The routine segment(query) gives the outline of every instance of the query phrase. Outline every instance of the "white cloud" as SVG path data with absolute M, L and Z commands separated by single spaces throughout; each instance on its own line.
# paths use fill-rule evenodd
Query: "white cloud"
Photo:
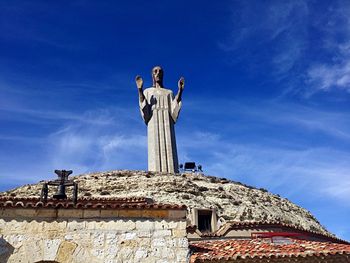
M 306 82 L 313 90 L 310 92 L 327 91 L 334 89 L 338 89 L 350 91 L 350 20 L 350 6 L 347 2 L 339 1 L 334 3 L 334 7 L 328 9 L 326 15 L 322 13 L 319 21 L 314 22 L 314 26 L 319 30 L 318 34 L 321 36 L 318 44 L 321 48 L 321 52 L 323 56 L 320 56 L 321 62 L 319 61 L 313 62 L 309 65 L 306 76 Z
M 338 88 L 346 90 L 350 92 L 350 62 L 347 61 L 350 59 L 350 52 L 349 55 L 344 57 L 342 62 L 334 65 L 330 64 L 326 64 L 314 65 L 308 70 L 308 83 L 312 85 L 314 88 L 322 90 L 329 90 L 332 88 Z
M 106 109 L 101 111 L 89 112 L 83 115 L 82 118 L 66 125 L 56 132 L 49 136 L 49 147 L 55 151 L 47 157 L 54 167 L 66 167 L 75 170 L 75 173 L 80 173 L 110 169 L 145 169 L 146 147 L 146 139 L 145 134 L 138 131 L 132 127 L 134 120 L 127 115 L 123 115 L 120 111 L 113 110 L 111 111 Z M 109 116 L 113 114 L 119 118 L 109 119 Z M 94 124 L 85 119 L 95 119 Z M 107 122 L 98 120 L 108 120 Z
M 350 168 L 349 166 L 347 170 L 339 170 L 335 172 L 337 173 L 330 173 L 328 179 L 329 182 L 325 185 L 322 191 L 328 195 L 332 196 L 347 203 L 346 201 L 350 199 L 350 181 L 349 183 L 350 177 Z M 341 177 L 339 181 L 339 176 Z
M 219 43 L 219 47 L 224 51 L 230 53 L 234 57 L 234 61 L 239 61 L 241 57 L 250 62 L 250 70 L 268 68 L 275 81 L 282 82 L 283 87 L 282 96 L 294 93 L 308 98 L 315 93 L 322 91 L 329 91 L 336 89 L 350 92 L 350 5 L 344 1 L 337 1 L 331 2 L 320 10 L 314 2 L 298 1 L 271 1 L 263 4 L 247 2 L 239 3 L 235 2 L 232 13 L 231 26 L 227 39 Z
M 119 136 L 107 136 L 101 137 L 98 143 L 103 150 L 103 151 L 106 157 L 109 153 L 122 148 L 135 147 L 140 148 L 144 148 L 146 139 L 147 139 L 145 135 L 139 136 L 131 136 L 121 135 Z

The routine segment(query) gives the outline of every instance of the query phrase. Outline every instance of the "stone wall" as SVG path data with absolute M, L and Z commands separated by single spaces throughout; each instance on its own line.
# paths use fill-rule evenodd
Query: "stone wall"
M 38 220 L 0 218 L 0 262 L 28 263 L 44 261 L 87 263 L 92 262 L 146 262 L 187 262 L 188 248 L 188 242 L 186 236 L 186 219 L 119 218 L 113 219 L 62 219 L 58 218 L 53 220 L 37 219 Z

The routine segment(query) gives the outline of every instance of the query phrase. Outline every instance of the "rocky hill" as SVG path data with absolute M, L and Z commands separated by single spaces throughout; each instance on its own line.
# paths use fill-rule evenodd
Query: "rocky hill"
M 119 171 L 113 171 L 88 174 L 72 177 L 79 184 L 79 196 L 129 197 L 147 197 L 151 198 L 158 203 L 167 203 L 184 204 L 189 207 L 206 208 L 216 208 L 219 216 L 226 220 L 245 221 L 277 221 L 297 226 L 307 230 L 315 231 L 324 234 L 329 234 L 325 228 L 321 226 L 317 220 L 311 213 L 304 209 L 277 195 L 272 194 L 263 189 L 258 189 L 222 178 L 193 173 L 185 173 L 177 175 L 151 172 L 121 170 Z M 0 195 L 8 195 L 20 197 L 39 196 L 41 191 L 42 183 L 27 185 L 1 193 Z

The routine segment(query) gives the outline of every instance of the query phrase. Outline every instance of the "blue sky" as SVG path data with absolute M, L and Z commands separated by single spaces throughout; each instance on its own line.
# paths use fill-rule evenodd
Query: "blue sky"
M 163 65 L 165 86 L 176 91 L 177 81 L 183 75 L 186 79 L 182 110 L 176 128 L 180 162 L 195 161 L 203 165 L 206 174 L 225 177 L 271 191 L 309 209 L 329 230 L 350 241 L 350 3 L 345 1 L 127 1 L 0 1 L 0 191 L 54 177 L 53 169 L 73 169 L 75 174 L 118 169 L 147 169 L 146 128 L 139 114 L 137 92 L 133 77 L 140 73 L 147 86 L 151 85 L 150 71 L 154 65 Z

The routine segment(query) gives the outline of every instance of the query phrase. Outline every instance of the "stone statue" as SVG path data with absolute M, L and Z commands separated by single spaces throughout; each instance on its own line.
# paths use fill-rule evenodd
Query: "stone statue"
M 182 76 L 178 82 L 178 92 L 175 98 L 172 91 L 163 87 L 163 69 L 157 66 L 152 69 L 153 86 L 143 91 L 143 81 L 140 76 L 136 76 L 136 83 L 138 90 L 141 115 L 147 126 L 148 140 L 148 170 L 161 172 L 176 173 L 178 172 L 178 161 L 175 134 L 174 125 L 178 117 L 182 102 L 181 102 L 184 85 L 184 79 Z

